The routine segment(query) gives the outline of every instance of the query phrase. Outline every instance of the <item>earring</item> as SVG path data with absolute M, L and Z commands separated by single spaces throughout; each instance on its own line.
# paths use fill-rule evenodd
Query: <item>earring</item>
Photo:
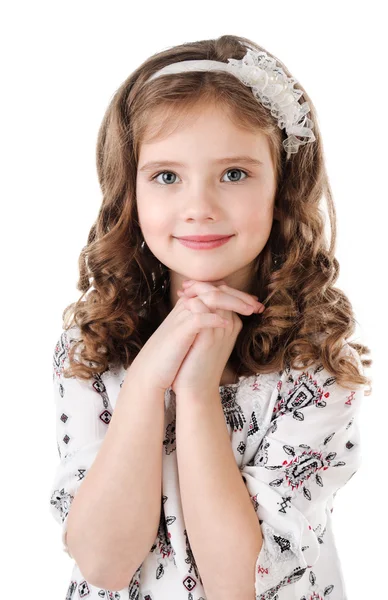
M 153 291 L 155 291 L 157 286 L 157 279 L 154 271 L 152 271 L 153 289 Z M 146 243 L 144 239 L 140 246 L 140 251 L 143 255 L 145 253 L 145 249 Z M 164 279 L 160 289 L 164 291 L 166 289 L 167 285 L 167 280 L 165 277 Z M 159 261 L 158 263 L 158 267 L 160 272 L 160 275 L 163 275 L 163 269 L 162 265 Z
M 277 270 L 281 265 L 281 257 L 278 255 L 272 254 L 272 258 L 273 264 L 274 269 Z

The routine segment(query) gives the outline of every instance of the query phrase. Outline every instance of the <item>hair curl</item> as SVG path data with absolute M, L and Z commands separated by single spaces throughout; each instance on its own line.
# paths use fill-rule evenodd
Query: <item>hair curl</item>
M 139 249 L 143 240 L 136 205 L 136 177 L 140 143 L 166 133 L 195 107 L 212 102 L 227 110 L 239 127 L 259 130 L 268 136 L 277 182 L 273 224 L 267 243 L 256 259 L 252 290 L 266 306 L 264 313 L 242 318 L 244 325 L 240 332 L 230 358 L 230 366 L 242 376 L 282 370 L 287 366 L 305 368 L 319 361 L 345 387 L 370 384 L 372 380 L 360 372 L 361 367 L 371 367 L 372 361 L 358 358 L 371 352 L 366 345 L 348 342 L 358 360 L 340 356 L 345 341 L 355 331 L 355 320 L 351 303 L 344 292 L 333 286 L 339 275 L 339 264 L 334 255 L 336 239 L 336 214 L 324 159 L 323 148 L 314 106 L 304 89 L 300 102 L 308 101 L 310 108 L 309 118 L 314 122 L 315 142 L 303 145 L 288 161 L 282 143 L 286 136 L 268 110 L 256 100 L 248 87 L 224 72 L 193 72 L 175 75 L 145 83 L 149 76 L 167 64 L 181 60 L 206 59 L 226 62 L 230 56 L 240 60 L 248 49 L 265 50 L 244 37 L 224 35 L 219 38 L 178 45 L 151 56 L 126 79 L 114 94 L 99 129 L 96 152 L 98 176 L 103 196 L 102 204 L 79 258 L 79 279 L 76 287 L 83 293 L 80 299 L 66 307 L 63 313 L 64 330 L 77 325 L 82 336 L 69 351 L 70 366 L 63 375 L 87 379 L 114 366 L 123 365 L 126 369 L 169 312 L 169 269 L 158 260 L 146 246 L 144 253 Z M 322 196 L 326 198 L 332 234 L 329 248 L 324 231 L 324 217 L 319 204 Z M 159 127 L 150 130 L 151 118 L 157 113 Z M 79 344 L 83 345 L 79 362 L 74 356 Z M 287 75 L 292 76 L 283 63 L 264 50 L 278 62 Z M 371 388 L 363 393 L 370 396 Z

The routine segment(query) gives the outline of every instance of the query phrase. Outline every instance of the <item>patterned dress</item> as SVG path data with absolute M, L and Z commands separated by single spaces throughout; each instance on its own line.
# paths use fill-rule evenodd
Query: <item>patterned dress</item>
M 288 369 L 272 373 L 240 377 L 237 383 L 220 386 L 220 397 L 235 459 L 249 493 L 262 530 L 263 544 L 256 561 L 253 597 L 257 600 L 345 600 L 347 595 L 332 529 L 333 500 L 336 494 L 357 471 L 361 463 L 359 417 L 364 385 L 350 391 L 340 386 L 321 364 L 301 370 Z M 64 379 L 62 370 L 69 365 L 68 354 L 71 343 L 80 333 L 74 325 L 70 330 L 62 332 L 54 350 L 53 375 L 57 444 L 60 460 L 54 475 L 50 496 L 50 512 L 61 526 L 63 550 L 71 556 L 64 540 L 70 506 L 104 440 L 126 372 L 124 368 L 109 370 L 87 382 L 76 378 Z M 165 393 L 165 419 L 164 426 L 161 516 L 157 537 L 149 553 L 125 588 L 120 590 L 99 589 L 86 580 L 75 561 L 65 600 L 82 598 L 128 600 L 206 600 L 205 590 L 191 550 L 183 516 L 178 478 L 175 431 L 176 416 L 175 393 L 169 388 Z M 354 356 L 363 371 L 358 353 L 344 340 L 343 352 Z

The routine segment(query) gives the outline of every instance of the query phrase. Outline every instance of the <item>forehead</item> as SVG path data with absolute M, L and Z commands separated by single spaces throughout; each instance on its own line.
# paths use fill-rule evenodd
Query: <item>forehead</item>
M 160 152 L 168 153 L 174 151 L 178 147 L 180 152 L 192 153 L 198 151 L 219 154 L 221 149 L 224 156 L 261 152 L 269 155 L 268 137 L 257 127 L 255 128 L 243 122 L 227 107 L 211 104 L 205 106 L 203 105 L 184 110 L 174 110 L 170 107 L 167 111 L 158 109 L 147 120 L 147 126 L 140 144 L 140 154 L 148 160 L 156 160 L 161 159 Z

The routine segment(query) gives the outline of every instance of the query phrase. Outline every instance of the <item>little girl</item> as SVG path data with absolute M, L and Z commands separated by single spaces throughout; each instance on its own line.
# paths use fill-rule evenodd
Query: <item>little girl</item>
M 324 598 L 343 600 L 347 597 L 332 529 L 333 498 L 361 466 L 359 410 L 370 379 L 365 376 L 367 346 L 348 341 L 355 328 L 351 302 L 335 285 L 340 265 L 335 257 L 335 213 L 314 106 L 306 93 L 280 61 L 246 38 L 228 35 L 219 38 L 184 44 L 149 57 L 117 90 L 104 117 L 98 136 L 97 168 L 104 201 L 80 257 L 80 299 L 64 311 L 64 326 L 54 352 L 54 385 L 59 463 L 52 486 L 50 511 L 62 528 L 63 548 L 75 560 L 67 597 L 160 600 L 231 600 Z M 333 234 L 330 245 L 326 241 L 320 200 L 325 196 Z

